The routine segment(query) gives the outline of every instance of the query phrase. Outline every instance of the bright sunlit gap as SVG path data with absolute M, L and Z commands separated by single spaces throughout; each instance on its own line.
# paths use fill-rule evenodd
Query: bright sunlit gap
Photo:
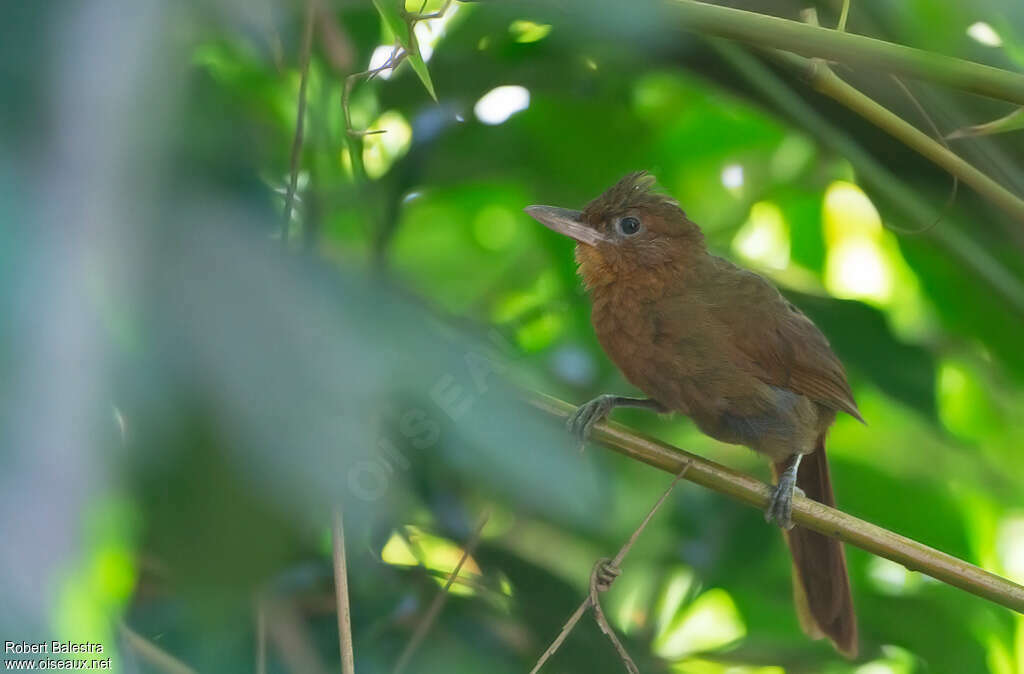
M 890 327 L 902 338 L 916 340 L 927 337 L 933 328 L 930 309 L 924 301 L 919 280 L 903 256 L 896 236 L 884 228 L 880 214 L 868 196 L 854 183 L 840 180 L 833 182 L 826 190 L 822 210 L 825 242 L 827 249 L 824 272 L 824 284 L 829 293 L 838 298 L 861 300 L 885 310 Z
M 721 176 L 721 181 L 724 187 L 734 192 L 740 189 L 744 183 L 744 170 L 742 165 L 738 164 L 729 164 L 722 169 Z
M 526 20 L 514 20 L 509 27 L 509 32 L 517 43 L 530 43 L 539 41 L 543 39 L 550 33 L 552 26 L 549 24 L 541 24 Z
M 443 15 L 437 18 L 417 22 L 414 27 L 415 34 L 420 50 L 421 56 L 425 62 L 430 60 L 434 51 L 444 34 L 448 25 L 460 9 L 459 3 L 451 3 Z
M 382 176 L 388 171 L 395 161 L 405 155 L 409 148 L 412 140 L 412 130 L 409 124 L 401 113 L 392 110 L 385 112 L 369 127 L 368 131 L 383 131 L 383 133 L 374 133 L 364 136 L 363 160 L 367 176 L 372 179 L 376 179 Z
M 883 233 L 881 218 L 871 201 L 855 184 L 836 180 L 826 191 L 824 201 L 824 214 L 825 236 L 828 247 L 825 272 L 825 286 L 836 297 L 873 300 L 885 304 L 892 296 L 893 274 L 880 243 Z
M 1000 525 L 997 540 L 997 547 L 1000 560 L 1007 577 L 1019 583 L 1024 583 L 1024 513 L 1019 513 L 1006 518 Z
M 84 518 L 82 556 L 64 578 L 57 598 L 56 627 L 61 639 L 103 643 L 108 650 L 117 641 L 111 633 L 115 618 L 122 615 L 133 593 L 138 575 L 138 566 L 134 539 L 137 526 L 135 504 L 126 499 L 111 497 L 89 509 Z
M 789 265 L 790 255 L 790 236 L 789 229 L 781 210 L 776 204 L 765 201 L 752 205 L 748 219 L 741 227 L 732 241 L 732 248 L 741 257 L 761 267 L 777 270 L 785 269 Z
M 659 656 L 671 659 L 679 658 L 687 654 L 712 650 L 728 645 L 745 636 L 746 630 L 745 625 L 731 596 L 723 589 L 713 588 L 700 595 L 655 638 L 653 649 Z
M 969 26 L 966 31 L 967 35 L 979 43 L 986 46 L 997 47 L 1001 46 L 1003 43 L 1001 38 L 991 25 L 983 21 L 979 21 Z
M 524 87 L 516 85 L 504 85 L 493 89 L 482 96 L 474 106 L 474 113 L 481 122 L 490 125 L 498 125 L 504 122 L 515 113 L 527 109 L 530 102 L 530 92 Z
M 449 540 L 427 533 L 418 527 L 410 525 L 405 527 L 406 536 L 394 531 L 381 551 L 381 558 L 385 563 L 397 566 L 416 566 L 421 563 L 425 568 L 446 576 L 450 574 L 458 564 L 464 553 L 463 549 Z M 480 568 L 471 555 L 465 559 L 459 576 L 482 575 Z M 473 587 L 456 582 L 451 585 L 449 591 L 455 594 L 468 595 L 474 593 Z M 443 586 L 446 578 L 436 577 L 437 582 Z
M 378 45 L 372 53 L 368 67 L 368 70 L 375 70 L 382 67 L 388 60 L 395 50 L 394 45 Z M 387 68 L 380 71 L 376 76 L 385 80 L 389 79 L 393 73 L 393 68 Z
M 885 595 L 900 596 L 913 593 L 920 587 L 924 578 L 919 574 L 911 571 L 899 564 L 880 557 L 875 557 L 870 560 L 868 567 L 868 575 L 875 587 Z

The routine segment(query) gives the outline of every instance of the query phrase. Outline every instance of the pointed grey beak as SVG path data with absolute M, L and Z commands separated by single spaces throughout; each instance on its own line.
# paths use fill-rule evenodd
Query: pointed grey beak
M 569 237 L 581 243 L 594 246 L 601 242 L 605 241 L 605 237 L 598 231 L 580 221 L 581 211 L 572 210 L 549 206 L 534 205 L 524 208 L 525 212 L 545 226 L 554 231 Z

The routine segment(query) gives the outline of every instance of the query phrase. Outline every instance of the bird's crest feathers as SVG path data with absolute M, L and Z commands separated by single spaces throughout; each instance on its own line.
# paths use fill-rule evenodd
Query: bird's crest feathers
M 675 210 L 679 209 L 679 203 L 670 196 L 654 191 L 656 181 L 655 177 L 646 171 L 638 171 L 626 175 L 608 190 L 588 204 L 583 211 L 583 219 L 591 223 L 601 222 L 614 215 L 620 214 L 632 208 L 659 210 L 668 207 Z

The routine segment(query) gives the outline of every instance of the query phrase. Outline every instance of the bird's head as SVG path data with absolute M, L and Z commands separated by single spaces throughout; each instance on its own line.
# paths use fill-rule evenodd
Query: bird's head
M 676 201 L 669 196 L 653 191 L 654 177 L 645 172 L 635 172 L 627 175 L 580 211 L 548 206 L 528 206 L 525 211 L 545 226 L 577 241 L 576 255 L 583 276 L 589 287 L 619 280 L 642 271 L 653 272 L 659 268 L 683 263 L 689 255 L 706 250 L 703 237 L 697 225 L 688 220 Z

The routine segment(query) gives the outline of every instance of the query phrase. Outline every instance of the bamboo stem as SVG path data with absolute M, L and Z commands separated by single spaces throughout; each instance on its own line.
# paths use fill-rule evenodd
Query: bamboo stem
M 992 289 L 1020 315 L 1024 315 L 1024 285 L 1006 266 L 959 229 L 950 224 L 939 228 L 933 226 L 939 217 L 938 209 L 909 188 L 879 161 L 846 133 L 825 119 L 789 88 L 779 77 L 743 48 L 728 41 L 711 40 L 712 45 L 743 77 L 797 124 L 838 154 L 848 159 L 874 196 L 879 195 L 921 229 L 923 238 L 931 239 L 949 255 L 986 281 Z
M 796 524 L 850 544 L 1015 611 L 1024 614 L 1024 587 L 957 558 L 863 520 L 796 494 L 793 501 L 792 519 Z M 761 481 L 670 445 L 640 435 L 619 424 L 605 422 L 595 426 L 594 439 L 618 453 L 676 475 L 689 463 L 685 479 L 760 509 L 766 508 L 770 500 L 772 489 Z M 568 403 L 549 396 L 537 394 L 531 402 L 540 409 L 558 417 L 567 417 L 575 408 Z
M 1003 210 L 1020 223 L 1024 224 L 1024 201 L 940 143 L 904 120 L 841 79 L 825 62 L 819 59 L 808 59 L 786 52 L 774 52 L 782 61 L 799 70 L 807 79 L 812 88 L 840 103 L 972 187 L 981 196 Z
M 762 14 L 688 0 L 673 0 L 669 5 L 675 14 L 682 19 L 687 30 L 792 52 L 806 56 L 873 68 L 1024 105 L 1024 75 L 960 59 L 876 39 Z

